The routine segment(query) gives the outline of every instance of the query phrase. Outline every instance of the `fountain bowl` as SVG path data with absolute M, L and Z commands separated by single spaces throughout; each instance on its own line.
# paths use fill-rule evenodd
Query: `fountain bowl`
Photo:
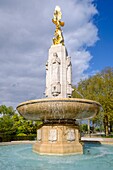
M 31 120 L 42 120 L 65 119 L 88 119 L 93 117 L 99 112 L 101 107 L 100 103 L 96 102 L 96 101 L 84 99 L 76 98 L 44 98 L 42 99 L 37 99 L 24 102 L 19 104 L 17 107 L 18 112 L 25 118 Z

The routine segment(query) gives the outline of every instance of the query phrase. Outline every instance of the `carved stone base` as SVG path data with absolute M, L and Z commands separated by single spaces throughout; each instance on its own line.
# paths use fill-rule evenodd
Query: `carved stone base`
M 57 125 L 53 126 L 49 125 L 48 126 L 44 126 L 41 128 L 37 130 L 37 141 L 34 145 L 33 147 L 33 151 L 39 153 L 39 154 L 52 155 L 60 155 L 77 154 L 82 154 L 83 152 L 83 147 L 81 143 L 80 142 L 80 135 L 79 131 L 78 126 L 72 125 Z

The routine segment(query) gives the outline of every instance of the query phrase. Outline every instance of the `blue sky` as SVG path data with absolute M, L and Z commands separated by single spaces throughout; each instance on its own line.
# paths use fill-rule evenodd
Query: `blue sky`
M 95 46 L 90 48 L 90 51 L 93 56 L 93 57 L 90 63 L 91 64 L 91 68 L 89 68 L 93 70 L 97 70 L 99 71 L 103 69 L 108 66 L 113 67 L 113 1 L 111 0 L 96 0 L 95 3 L 97 7 L 98 13 L 95 18 L 94 20 L 96 25 L 98 29 L 99 42 L 98 40 L 95 45 Z
M 81 79 L 85 79 L 108 66 L 113 67 L 113 0 L 43 0 L 39 1 L 35 0 L 0 0 L 0 105 L 4 104 L 8 106 L 16 107 L 21 102 L 33 99 L 42 98 L 46 96 L 44 96 L 45 86 L 45 64 L 48 58 L 48 51 L 52 44 L 52 39 L 54 35 L 55 26 L 51 21 L 56 4 L 61 7 L 62 14 L 62 19 L 65 23 L 63 30 L 65 45 L 67 49 L 69 56 L 71 56 L 72 66 L 73 85 L 77 84 Z

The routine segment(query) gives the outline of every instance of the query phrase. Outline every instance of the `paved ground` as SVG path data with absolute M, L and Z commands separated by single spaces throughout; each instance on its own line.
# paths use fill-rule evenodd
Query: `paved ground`
M 94 137 L 81 137 L 81 141 L 83 142 L 87 141 L 85 142 L 100 142 L 102 144 L 109 144 L 113 145 L 113 138 L 108 138 Z M 37 141 L 12 141 L 10 142 L 0 142 L 0 145 L 9 145 L 22 144 L 33 144 Z

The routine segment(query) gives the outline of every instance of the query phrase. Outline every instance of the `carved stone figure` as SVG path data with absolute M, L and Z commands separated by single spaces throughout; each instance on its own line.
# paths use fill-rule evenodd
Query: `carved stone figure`
M 69 131 L 68 129 L 67 140 L 70 141 L 75 141 L 75 133 L 74 129 L 70 129 Z
M 60 59 L 58 57 L 57 53 L 53 53 L 52 64 L 52 81 L 53 83 L 57 83 L 60 82 Z
M 55 129 L 50 129 L 49 136 L 49 141 L 53 142 L 57 140 L 57 130 Z
M 71 58 L 69 57 L 67 57 L 67 62 L 66 60 L 67 64 L 67 96 L 70 97 L 71 97 L 73 89 L 72 88 L 72 83 L 71 85 L 72 81 L 72 69 Z
M 53 53 L 52 64 L 52 92 L 53 96 L 58 96 L 58 95 L 60 92 L 60 87 L 61 89 L 60 84 L 60 59 L 58 57 L 57 53 Z

